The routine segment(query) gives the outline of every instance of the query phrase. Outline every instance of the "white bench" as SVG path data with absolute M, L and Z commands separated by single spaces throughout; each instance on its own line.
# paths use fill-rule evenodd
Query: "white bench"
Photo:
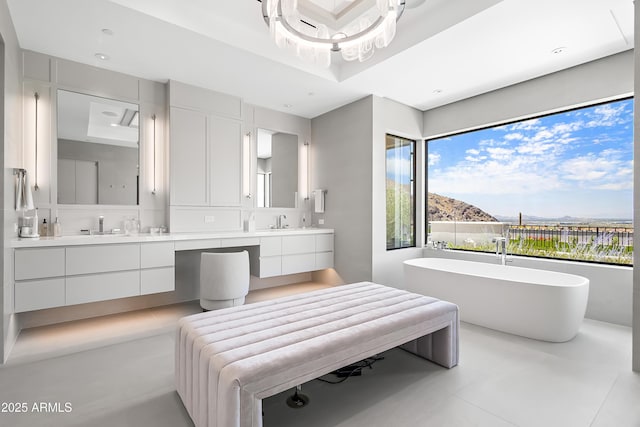
M 197 427 L 262 427 L 262 399 L 273 395 L 365 358 L 398 346 L 447 368 L 455 366 L 458 361 L 458 307 L 451 303 L 368 282 L 363 282 L 194 315 L 180 319 L 176 341 L 176 388 L 189 414 Z

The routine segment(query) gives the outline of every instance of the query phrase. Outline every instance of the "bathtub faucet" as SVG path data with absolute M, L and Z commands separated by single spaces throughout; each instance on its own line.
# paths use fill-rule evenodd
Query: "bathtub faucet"
M 493 238 L 493 240 L 496 244 L 496 255 L 501 258 L 501 263 L 502 265 L 506 265 L 507 261 L 507 238 L 505 237 L 497 237 Z

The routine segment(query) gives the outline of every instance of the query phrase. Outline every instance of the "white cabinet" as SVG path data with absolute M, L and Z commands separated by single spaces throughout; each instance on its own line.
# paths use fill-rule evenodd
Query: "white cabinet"
M 241 121 L 213 116 L 209 116 L 208 126 L 210 139 L 209 144 L 209 170 L 210 206 L 240 206 L 241 200 L 242 158 L 242 126 Z
M 143 269 L 148 268 L 172 266 L 175 264 L 174 247 L 174 242 L 162 242 L 160 243 L 145 243 L 141 244 L 140 253 L 140 264 Z
M 252 273 L 262 278 L 313 271 L 333 267 L 333 233 L 329 234 L 302 234 L 273 237 L 264 237 L 260 239 L 260 254 L 258 260 L 252 263 Z
M 206 108 L 206 97 L 191 108 L 184 108 L 173 105 L 170 108 L 170 205 L 175 206 L 227 207 L 239 207 L 241 203 L 242 157 L 242 122 L 239 117 L 225 117 L 215 112 L 215 108 Z M 209 100 L 214 103 L 221 101 L 214 97 Z M 175 90 L 173 85 L 169 90 Z
M 175 267 L 165 267 L 163 268 L 158 268 L 141 270 L 140 275 L 140 294 L 143 295 L 155 293 L 168 292 L 175 290 Z
M 65 255 L 65 248 L 37 248 L 35 249 L 23 249 L 15 251 L 14 262 L 14 312 L 20 312 L 50 308 L 65 305 L 65 267 L 64 263 Z
M 150 294 L 171 291 L 175 289 L 175 258 L 174 242 L 137 243 L 88 245 L 35 249 L 15 249 L 14 290 L 14 312 L 20 312 Z
M 48 279 L 32 280 L 16 282 L 14 291 L 15 303 L 14 307 L 16 313 L 27 311 L 56 307 L 65 305 L 65 278 L 55 278 L 53 279 Z
M 64 262 L 65 256 L 65 252 L 64 248 L 37 248 L 33 249 L 21 249 L 15 251 L 14 276 L 15 280 L 21 280 L 41 278 L 56 277 L 65 275 L 65 266 Z
M 141 243 L 140 295 L 173 291 L 175 288 L 175 248 L 173 242 L 164 242 L 160 243 Z
M 140 295 L 140 274 L 139 270 L 67 277 L 66 282 L 66 305 L 70 305 L 114 299 Z
M 203 206 L 208 204 L 207 195 L 207 116 L 201 112 L 179 108 L 170 107 L 170 178 L 171 182 L 170 191 L 171 205 L 190 206 Z
M 107 272 L 140 269 L 140 244 L 117 244 L 115 245 L 103 245 L 71 247 L 66 247 L 66 275 L 89 274 Z

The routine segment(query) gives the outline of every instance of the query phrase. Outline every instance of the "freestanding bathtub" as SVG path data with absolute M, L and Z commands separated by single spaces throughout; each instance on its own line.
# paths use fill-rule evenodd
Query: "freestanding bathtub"
M 404 262 L 404 275 L 406 290 L 455 303 L 459 306 L 460 320 L 493 329 L 535 339 L 554 342 L 566 342 L 576 335 L 585 315 L 589 289 L 589 279 L 576 275 L 535 269 L 442 258 L 418 258 Z

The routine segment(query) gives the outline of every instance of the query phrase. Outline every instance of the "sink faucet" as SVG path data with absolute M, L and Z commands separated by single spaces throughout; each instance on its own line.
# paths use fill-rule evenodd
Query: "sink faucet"
M 278 215 L 276 222 L 276 228 L 280 229 L 284 228 L 284 225 L 283 220 L 286 219 L 286 215 L 282 214 L 280 215 Z
M 98 228 L 99 233 L 103 233 L 104 231 L 104 216 L 100 216 L 98 217 L 99 223 L 99 230 Z

